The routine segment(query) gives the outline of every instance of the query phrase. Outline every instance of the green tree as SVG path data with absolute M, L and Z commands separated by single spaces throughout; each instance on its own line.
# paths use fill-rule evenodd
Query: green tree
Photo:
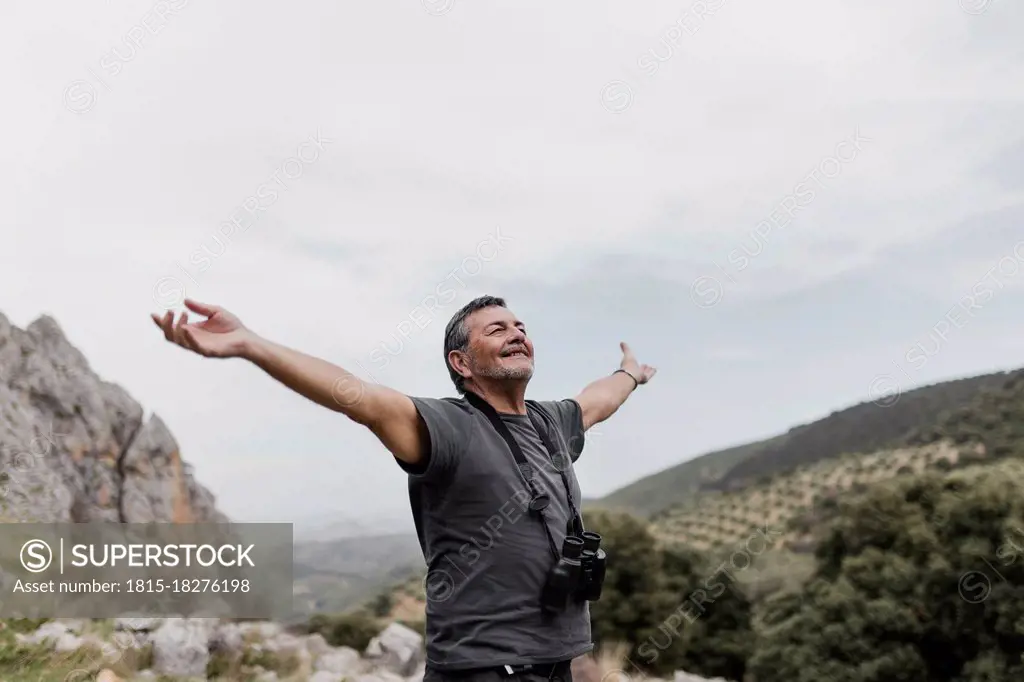
M 1024 678 L 1024 463 L 1007 461 L 975 478 L 936 474 L 897 480 L 873 488 L 861 499 L 840 503 L 839 516 L 817 551 L 818 572 L 802 594 L 777 599 L 766 605 L 763 633 L 749 667 L 758 682 L 810 682 L 825 679 L 835 682 L 992 682 Z
M 602 534 L 602 546 L 608 554 L 608 567 L 601 598 L 591 604 L 593 638 L 598 646 L 613 646 L 621 642 L 629 647 L 629 662 L 647 672 L 664 675 L 678 669 L 706 676 L 721 676 L 735 680 L 741 680 L 753 645 L 750 604 L 726 572 L 716 569 L 705 555 L 683 546 L 667 548 L 657 543 L 644 522 L 626 514 L 603 512 L 588 514 L 588 527 Z

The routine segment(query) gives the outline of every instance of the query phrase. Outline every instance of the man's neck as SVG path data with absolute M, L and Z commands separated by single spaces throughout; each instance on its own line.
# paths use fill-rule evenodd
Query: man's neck
M 526 383 L 519 381 L 507 381 L 503 382 L 474 382 L 472 386 L 467 386 L 467 390 L 471 390 L 482 398 L 495 409 L 497 413 L 523 415 L 527 414 L 525 402 Z

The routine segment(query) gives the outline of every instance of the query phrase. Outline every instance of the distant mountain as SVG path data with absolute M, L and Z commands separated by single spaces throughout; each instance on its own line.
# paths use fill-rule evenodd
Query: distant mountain
M 295 542 L 311 542 L 349 538 L 382 536 L 414 532 L 414 526 L 410 510 L 405 509 L 399 512 L 366 514 L 358 516 L 349 512 L 331 511 L 292 520 Z
M 294 549 L 294 565 L 293 569 L 295 602 L 298 611 L 302 614 L 344 611 L 356 606 L 397 583 L 408 580 L 410 576 L 425 570 L 423 557 L 415 533 L 400 533 L 386 535 L 344 538 L 309 542 L 297 542 Z
M 686 503 L 699 493 L 738 491 L 781 474 L 845 454 L 869 452 L 906 443 L 909 434 L 932 428 L 950 415 L 965 408 L 982 393 L 1000 390 L 1011 378 L 1024 370 L 1012 373 L 1002 372 L 939 383 L 904 393 L 893 403 L 884 405 L 866 402 L 835 412 L 815 422 L 795 427 L 773 438 L 706 454 L 641 479 L 592 502 L 588 506 L 618 509 L 649 517 L 672 507 Z

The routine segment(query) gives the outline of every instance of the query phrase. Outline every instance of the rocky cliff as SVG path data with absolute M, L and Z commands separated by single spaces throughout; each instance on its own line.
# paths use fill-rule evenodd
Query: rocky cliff
M 55 320 L 45 315 L 22 330 L 13 325 L 0 313 L 0 521 L 77 522 L 101 521 L 126 522 L 179 522 L 228 521 L 216 508 L 213 495 L 195 480 L 190 467 L 181 458 L 178 446 L 165 424 L 155 414 L 146 419 L 143 407 L 118 385 L 103 380 L 91 370 L 85 356 L 70 344 Z

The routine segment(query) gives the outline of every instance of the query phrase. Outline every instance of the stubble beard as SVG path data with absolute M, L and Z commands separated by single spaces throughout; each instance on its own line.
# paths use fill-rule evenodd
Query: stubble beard
M 531 378 L 534 370 L 532 364 L 528 367 L 508 367 L 500 365 L 501 364 L 482 367 L 476 361 L 471 355 L 470 360 L 470 366 L 474 375 L 497 380 L 527 380 Z

